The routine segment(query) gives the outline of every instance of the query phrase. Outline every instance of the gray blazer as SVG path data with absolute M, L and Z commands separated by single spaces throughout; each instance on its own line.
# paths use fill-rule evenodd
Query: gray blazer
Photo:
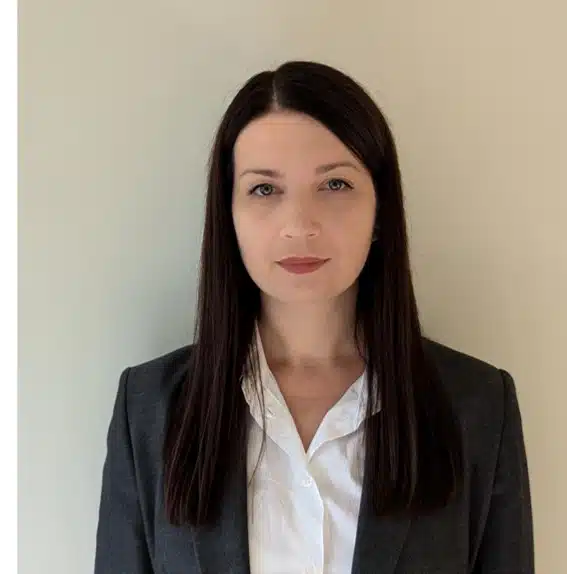
M 434 360 L 453 401 L 454 407 L 463 427 L 465 460 L 465 490 L 461 498 L 435 514 L 412 520 L 373 517 L 368 509 L 366 484 L 363 489 L 352 571 L 356 574 L 526 574 L 535 572 L 530 492 L 521 418 L 513 379 L 507 372 L 435 342 L 425 339 L 426 348 Z M 235 474 L 227 491 L 221 518 L 215 526 L 207 528 L 174 527 L 168 523 L 164 514 L 161 451 L 168 398 L 172 389 L 184 378 L 190 347 L 185 347 L 151 361 L 128 369 L 122 373 L 107 439 L 107 453 L 104 467 L 96 543 L 95 574 L 249 574 L 245 470 Z

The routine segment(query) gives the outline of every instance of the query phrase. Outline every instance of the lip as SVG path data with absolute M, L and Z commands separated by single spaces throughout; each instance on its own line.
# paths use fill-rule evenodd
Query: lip
M 330 259 L 324 259 L 313 257 L 288 257 L 277 262 L 282 268 L 291 273 L 298 274 L 307 274 L 315 271 L 324 265 Z

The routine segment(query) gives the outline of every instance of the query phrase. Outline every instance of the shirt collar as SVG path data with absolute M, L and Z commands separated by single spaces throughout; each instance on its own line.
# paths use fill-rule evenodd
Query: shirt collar
M 267 419 L 286 413 L 291 418 L 286 403 L 275 378 L 268 365 L 257 323 L 254 332 L 254 341 L 258 355 L 258 371 L 259 385 L 251 378 L 252 370 L 248 369 L 248 374 L 242 378 L 242 390 L 249 407 L 251 413 L 261 427 L 263 427 L 261 403 L 259 392 L 263 393 Z M 368 398 L 367 381 L 367 372 L 365 371 L 351 386 L 333 407 L 343 409 L 353 415 L 352 421 L 356 427 L 363 421 L 366 415 L 366 406 Z M 376 414 L 381 408 L 379 400 L 372 410 L 372 414 Z M 249 365 L 253 356 L 249 355 Z

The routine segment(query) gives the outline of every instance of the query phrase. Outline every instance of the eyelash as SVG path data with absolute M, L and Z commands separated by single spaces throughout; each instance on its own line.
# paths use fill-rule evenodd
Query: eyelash
M 349 190 L 353 188 L 353 186 L 344 180 L 340 178 L 332 178 L 326 182 L 326 186 L 331 182 L 339 182 L 344 185 L 342 189 L 336 190 L 331 190 L 329 191 L 339 192 Z M 249 191 L 249 195 L 255 195 L 256 190 L 264 186 L 268 186 L 275 187 L 271 184 L 267 183 L 263 183 L 253 186 Z M 259 194 L 258 197 L 269 197 L 274 194 L 272 193 L 265 195 Z

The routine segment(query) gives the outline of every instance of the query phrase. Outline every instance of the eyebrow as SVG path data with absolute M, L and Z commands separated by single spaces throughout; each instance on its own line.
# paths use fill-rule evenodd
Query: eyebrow
M 339 161 L 318 166 L 315 170 L 315 174 L 322 174 L 333 170 L 339 167 L 348 167 L 360 172 L 360 169 L 355 164 L 349 161 Z M 283 178 L 283 174 L 277 170 L 260 168 L 254 168 L 252 169 L 247 169 L 241 172 L 239 176 L 240 178 L 248 174 L 262 175 L 263 176 L 278 179 Z

